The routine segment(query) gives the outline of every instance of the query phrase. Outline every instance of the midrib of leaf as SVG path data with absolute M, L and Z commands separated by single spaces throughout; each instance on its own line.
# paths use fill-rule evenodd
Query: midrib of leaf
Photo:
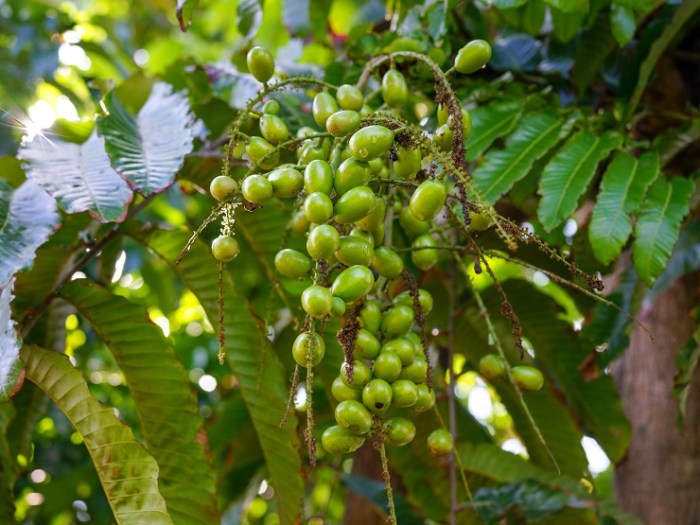
M 500 177 L 496 178 L 487 190 L 481 192 L 485 195 L 490 195 L 492 189 L 498 185 L 514 168 L 528 153 L 548 135 L 554 129 L 561 124 L 556 120 L 552 125 L 539 135 L 537 139 L 533 141 L 516 157 L 515 161 L 510 163 L 508 169 L 503 172 Z
M 504 134 L 508 130 L 511 123 L 512 123 L 512 119 L 505 118 L 507 119 L 498 120 L 496 124 L 489 128 L 478 137 L 471 146 L 474 147 L 475 145 L 480 143 L 482 137 L 486 137 L 486 139 L 493 137 L 492 140 L 493 140 L 503 132 Z
M 140 145 L 139 150 L 142 156 L 143 162 L 146 169 L 145 180 L 145 188 L 150 188 L 149 181 L 151 171 L 149 159 L 148 154 L 144 145 L 143 137 L 141 133 L 140 122 L 140 113 L 136 118 L 136 132 L 139 140 L 138 142 Z
M 79 174 L 80 177 L 83 182 L 83 185 L 90 196 L 91 199 L 95 204 L 99 212 L 100 216 L 106 216 L 102 212 L 102 208 L 98 200 L 93 192 L 89 182 L 85 175 L 85 168 L 83 152 L 83 146 L 81 145 L 78 149 L 79 163 L 80 167 Z
M 580 170 L 582 166 L 595 150 L 597 146 L 600 142 L 600 137 L 596 135 L 594 142 L 592 146 L 577 164 L 575 169 L 573 171 L 571 176 L 567 177 L 563 191 L 559 192 L 560 197 L 557 202 L 557 207 L 556 205 L 554 216 L 557 217 L 559 216 L 559 211 L 563 202 L 566 193 L 571 183 L 576 177 L 576 175 Z
M 659 215 L 659 219 L 656 223 L 656 228 L 654 229 L 654 233 L 652 237 L 653 241 L 650 245 L 652 247 L 656 245 L 656 239 L 657 239 L 659 230 L 662 224 L 668 207 L 670 202 L 673 191 L 673 187 L 670 183 L 666 185 L 667 191 L 667 195 L 663 206 Z M 646 250 L 649 256 L 645 258 L 646 262 L 645 266 L 649 267 L 653 258 L 653 249 Z
M 611 237 L 613 228 L 612 225 L 617 224 L 617 220 L 620 215 L 626 214 L 624 207 L 630 189 L 635 178 L 639 167 L 639 163 L 638 159 L 634 159 L 634 166 L 630 177 L 628 177 L 626 183 L 625 188 L 620 201 L 620 205 L 616 209 L 613 221 L 608 222 L 611 226 L 606 229 L 606 236 L 605 238 L 609 241 Z

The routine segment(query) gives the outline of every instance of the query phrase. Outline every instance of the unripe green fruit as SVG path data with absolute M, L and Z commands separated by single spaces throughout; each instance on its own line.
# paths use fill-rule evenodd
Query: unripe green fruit
M 417 219 L 411 212 L 409 207 L 404 207 L 400 209 L 399 222 L 403 229 L 410 238 L 414 238 L 427 233 L 430 229 L 430 225 L 428 222 Z
M 357 111 L 347 110 L 342 110 L 334 113 L 327 118 L 326 125 L 327 130 L 333 137 L 343 137 L 352 133 L 359 128 L 361 121 L 361 117 Z
M 465 109 L 463 107 L 461 111 L 462 115 L 462 139 L 465 141 L 470 137 L 472 129 L 472 122 L 470 113 Z M 451 115 L 447 123 L 451 123 L 452 119 Z
M 381 197 L 377 197 L 375 203 L 375 208 L 368 214 L 360 220 L 356 221 L 356 225 L 365 232 L 374 232 L 378 229 L 383 226 L 386 212 L 386 201 Z
M 341 109 L 347 110 L 360 111 L 364 103 L 364 97 L 361 91 L 356 86 L 345 84 L 339 87 L 336 94 L 337 101 Z
M 372 114 L 373 110 L 368 104 L 363 104 L 363 105 L 360 111 L 360 114 L 363 118 Z
M 286 124 L 281 118 L 275 115 L 264 114 L 260 119 L 259 125 L 262 134 L 265 139 L 274 144 L 276 144 L 284 141 L 289 137 L 289 132 Z
M 304 190 L 309 194 L 319 192 L 329 195 L 333 188 L 334 177 L 330 164 L 323 160 L 313 160 L 306 165 L 304 173 Z
M 542 372 L 536 368 L 528 365 L 520 365 L 512 368 L 512 372 L 513 378 L 518 388 L 523 391 L 531 392 L 540 390 L 544 384 L 544 378 Z
M 381 346 L 378 339 L 369 331 L 365 329 L 358 329 L 353 354 L 360 359 L 375 359 L 379 354 Z
M 424 349 L 420 335 L 414 332 L 409 332 L 403 336 L 403 337 L 411 342 L 414 346 L 416 353 L 416 357 L 421 359 L 425 359 L 424 353 Z
M 351 157 L 340 164 L 334 176 L 334 187 L 338 195 L 342 195 L 355 187 L 366 185 L 370 178 L 370 171 L 367 163 L 357 160 Z
M 344 384 L 340 375 L 334 379 L 332 383 L 331 390 L 332 395 L 336 401 L 340 402 L 348 400 L 353 400 L 357 401 L 361 400 L 361 391 L 353 389 Z
M 331 290 L 333 295 L 341 298 L 348 303 L 350 303 L 362 298 L 369 292 L 374 284 L 374 276 L 370 269 L 365 266 L 355 265 L 346 269 L 339 274 L 334 281 Z
M 320 441 L 324 449 L 330 454 L 343 454 L 356 451 L 364 442 L 364 438 L 353 434 L 338 425 L 333 425 L 325 430 Z
M 279 103 L 275 100 L 268 100 L 264 105 L 262 109 L 263 113 L 269 115 L 275 115 L 279 113 L 280 107 Z
M 412 147 L 408 148 L 399 147 L 397 150 L 397 159 L 393 164 L 394 172 L 397 178 L 404 179 L 409 179 L 415 176 L 421 168 L 421 154 L 420 149 Z
M 345 313 L 346 307 L 345 301 L 338 297 L 333 297 L 332 302 L 331 315 L 335 317 L 340 317 Z
M 375 158 L 368 162 L 369 168 L 370 166 L 370 171 L 372 175 L 378 175 L 386 165 L 384 158 Z M 349 152 L 349 148 L 347 151 Z
M 332 296 L 329 289 L 318 285 L 311 285 L 302 292 L 301 301 L 302 307 L 307 314 L 313 317 L 320 318 L 329 314 L 332 306 Z
M 437 263 L 438 257 L 437 251 L 431 248 L 438 245 L 430 234 L 426 234 L 416 238 L 412 244 L 412 248 L 422 248 L 417 250 L 412 251 L 411 256 L 413 263 L 419 268 L 423 270 L 428 270 Z
M 446 429 L 437 429 L 428 436 L 427 443 L 428 449 L 433 456 L 440 457 L 450 454 L 453 449 L 453 440 L 451 435 Z
M 411 364 L 415 355 L 415 347 L 411 341 L 404 337 L 401 338 L 393 339 L 386 342 L 384 344 L 381 348 L 381 353 L 386 353 L 391 352 L 396 354 L 399 358 L 403 367 Z
M 374 362 L 372 370 L 374 378 L 382 379 L 390 383 L 391 383 L 397 379 L 401 372 L 402 367 L 400 358 L 394 352 L 387 352 L 385 353 L 379 353 Z
M 333 203 L 326 193 L 316 192 L 308 195 L 304 201 L 303 208 L 306 217 L 311 223 L 321 224 L 327 222 L 331 217 L 333 213 Z
M 324 147 L 315 145 L 310 143 L 301 148 L 299 155 L 299 164 L 305 166 L 312 162 L 316 160 L 327 161 L 329 157 L 329 151 Z
M 352 380 L 348 379 L 349 364 L 345 360 L 341 366 L 340 373 L 341 378 L 344 384 L 347 386 L 357 390 L 362 390 L 372 378 L 372 371 L 362 361 L 354 361 L 352 369 L 353 373 Z
M 303 187 L 303 175 L 297 170 L 293 168 L 278 168 L 268 174 L 267 179 L 272 184 L 273 190 L 273 195 L 280 198 L 292 198 L 296 197 Z
M 238 190 L 238 183 L 232 178 L 226 175 L 222 175 L 214 178 L 210 184 L 210 192 L 213 198 L 219 201 L 224 201 Z
M 340 245 L 340 235 L 334 227 L 326 224 L 322 224 L 314 228 L 309 234 L 306 245 L 307 252 L 313 259 L 326 259 L 334 255 Z
M 322 92 L 315 95 L 312 105 L 312 112 L 315 122 L 323 129 L 325 129 L 328 118 L 334 113 L 338 111 L 338 106 L 334 97 L 326 92 Z
M 351 230 L 350 235 L 356 237 L 363 239 L 372 245 L 375 245 L 375 240 L 373 234 L 365 231 L 357 227 L 356 227 Z
M 429 388 L 426 384 L 417 384 L 417 390 L 418 396 L 417 401 L 411 408 L 413 413 L 421 413 L 426 411 L 432 409 L 435 403 L 435 395 L 434 391 Z
M 502 378 L 505 374 L 505 364 L 503 359 L 499 356 L 495 354 L 487 354 L 481 358 L 478 364 L 479 373 L 487 380 L 493 380 Z
M 426 383 L 428 366 L 427 362 L 417 357 L 408 365 L 404 366 L 399 377 L 401 379 L 407 379 L 417 384 L 421 384 Z
M 394 279 L 402 274 L 404 267 L 403 261 L 397 253 L 387 247 L 381 246 L 374 251 L 374 256 L 372 260 L 372 267 L 376 270 L 378 274 L 389 279 Z
M 259 82 L 265 83 L 273 76 L 275 66 L 273 57 L 266 49 L 256 46 L 249 51 L 246 58 L 249 71 Z
M 485 66 L 492 56 L 492 50 L 490 44 L 484 40 L 478 39 L 467 43 L 464 47 L 459 50 L 455 59 L 455 63 L 454 67 L 457 72 L 465 74 L 476 72 Z
M 392 401 L 394 405 L 400 408 L 405 408 L 410 407 L 416 404 L 418 400 L 418 389 L 415 383 L 409 380 L 404 379 L 400 379 L 392 382 L 392 393 L 393 391 Z
M 412 307 L 401 304 L 391 307 L 384 315 L 382 321 L 382 332 L 389 337 L 396 336 L 401 336 L 409 331 L 415 319 L 415 314 Z
M 422 289 L 418 289 L 418 297 L 422 312 L 424 315 L 428 315 L 432 310 L 434 302 L 431 294 L 427 290 L 420 288 Z M 404 304 L 413 307 L 413 297 L 410 291 L 407 290 L 397 295 L 393 300 L 394 304 Z
M 444 205 L 447 197 L 447 192 L 443 183 L 436 180 L 427 180 L 420 184 L 411 197 L 409 205 L 412 215 L 420 220 L 427 221 L 431 220 L 437 215 Z
M 362 391 L 362 400 L 364 405 L 372 412 L 376 414 L 382 414 L 386 412 L 391 404 L 393 392 L 389 383 L 381 379 L 373 379 L 365 385 Z
M 308 231 L 310 223 L 306 218 L 302 210 L 294 214 L 290 222 L 290 226 L 293 232 L 298 234 L 302 234 Z M 271 184 L 270 187 L 271 190 Z
M 408 444 L 414 439 L 416 431 L 415 425 L 411 420 L 400 417 L 393 417 L 385 422 L 383 426 L 387 442 L 392 445 L 397 446 L 403 446 Z
M 335 410 L 335 419 L 339 425 L 352 433 L 358 435 L 366 434 L 371 428 L 373 421 L 372 415 L 363 404 L 358 401 L 352 400 L 347 400 L 340 403 Z
M 239 244 L 235 238 L 226 236 L 219 236 L 213 240 L 211 248 L 212 249 L 212 253 L 216 259 L 222 262 L 228 262 L 237 257 L 240 252 Z
M 395 69 L 390 69 L 383 75 L 381 87 L 383 99 L 388 106 L 398 108 L 403 106 L 406 102 L 408 98 L 408 87 L 404 75 Z
M 358 186 L 349 190 L 339 198 L 335 205 L 335 213 L 334 220 L 340 224 L 345 224 L 354 222 L 365 217 L 368 213 L 372 211 L 376 204 L 376 199 L 373 191 L 367 186 Z
M 480 213 L 470 212 L 470 228 L 477 231 L 483 231 L 487 229 L 492 225 L 492 221 L 490 216 L 486 213 Z
M 246 152 L 253 163 L 264 169 L 271 169 L 277 165 L 279 160 L 279 152 L 275 151 L 275 147 L 262 137 L 252 136 L 246 147 Z
M 370 300 L 369 301 L 365 301 L 360 311 L 359 318 L 360 327 L 361 326 L 373 334 L 380 330 L 381 323 L 381 310 L 379 305 L 376 301 Z
M 433 137 L 433 141 L 438 147 L 442 151 L 447 152 L 452 149 L 453 136 L 454 136 L 452 131 L 447 124 L 445 124 L 437 128 Z
M 292 349 L 293 357 L 296 363 L 303 367 L 307 367 L 307 360 L 310 360 L 311 367 L 318 365 L 323 358 L 325 353 L 325 344 L 322 338 L 317 334 L 312 334 L 304 332 L 298 335 L 293 344 Z
M 292 278 L 298 278 L 307 275 L 311 268 L 311 260 L 304 254 L 298 251 L 291 249 L 283 249 L 276 254 L 274 263 L 277 270 L 284 276 Z
M 371 125 L 354 132 L 349 142 L 349 146 L 353 156 L 358 160 L 369 161 L 379 157 L 389 150 L 394 140 L 394 133 L 386 127 L 379 125 Z
M 347 266 L 359 265 L 364 266 L 369 266 L 373 255 L 374 250 L 372 245 L 364 239 L 354 236 L 342 236 L 340 240 L 340 245 L 335 254 L 338 261 Z

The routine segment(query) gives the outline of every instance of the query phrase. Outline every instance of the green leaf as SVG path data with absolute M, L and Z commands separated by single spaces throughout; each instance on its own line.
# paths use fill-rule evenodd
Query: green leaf
M 651 187 L 640 210 L 635 228 L 635 237 L 633 245 L 633 260 L 640 277 L 650 284 L 661 274 L 670 256 L 677 238 L 682 219 L 689 212 L 689 200 L 694 188 L 691 180 L 675 177 L 668 181 L 660 176 Z
M 27 378 L 41 388 L 67 417 L 82 439 L 91 457 L 116 521 L 120 525 L 139 525 L 144 523 L 169 525 L 173 523 L 166 509 L 165 502 L 158 489 L 158 464 L 135 439 L 130 429 L 119 421 L 111 408 L 103 406 L 91 395 L 81 372 L 75 369 L 65 355 L 32 346 L 22 348 L 21 356 L 25 363 Z
M 658 61 L 663 53 L 683 27 L 700 8 L 700 0 L 684 0 L 678 7 L 674 13 L 670 23 L 666 25 L 663 31 L 657 40 L 652 44 L 646 57 L 640 66 L 639 75 L 634 91 L 629 101 L 626 113 L 628 120 L 632 116 L 636 108 L 647 85 L 649 79 Z
M 629 8 L 614 4 L 611 6 L 610 17 L 610 21 L 612 32 L 620 47 L 623 47 L 631 41 L 636 31 L 636 19 L 634 14 Z
M 189 26 L 192 22 L 192 13 L 196 8 L 200 0 L 177 0 L 176 14 L 179 24 L 180 28 L 182 32 L 186 32 Z
M 555 9 L 567 14 L 584 14 L 588 12 L 590 7 L 589 0 L 545 0 L 545 2 Z
M 613 0 L 613 4 L 621 6 L 632 10 L 641 11 L 648 11 L 654 7 L 655 0 Z
M 225 299 L 225 324 L 227 360 L 238 380 L 241 391 L 256 429 L 265 458 L 270 482 L 275 491 L 281 525 L 293 524 L 299 512 L 299 506 L 303 493 L 303 486 L 300 475 L 301 463 L 299 452 L 300 445 L 295 429 L 297 425 L 296 418 L 293 413 L 283 430 L 279 426 L 287 400 L 286 386 L 288 382 L 278 356 L 272 351 L 268 340 L 264 337 L 265 329 L 250 309 L 246 300 L 235 292 L 230 276 L 226 273 L 223 283 Z M 172 266 L 184 283 L 198 298 L 210 320 L 215 326 L 218 318 L 217 262 L 211 254 L 208 246 L 198 240 L 179 265 L 173 265 L 190 236 L 182 231 L 141 230 L 132 234 Z
M 526 4 L 529 0 L 492 0 L 492 4 L 499 9 L 509 9 L 519 7 Z
M 565 43 L 571 41 L 583 27 L 583 22 L 585 18 L 585 14 L 570 12 L 565 12 L 555 8 L 550 9 L 550 10 L 555 36 L 559 41 Z
M 428 31 L 433 42 L 441 42 L 443 39 L 447 31 L 446 8 L 446 4 L 443 2 L 439 2 L 432 5 L 427 15 L 428 25 Z
M 600 13 L 591 27 L 583 33 L 576 48 L 574 63 L 571 71 L 574 83 L 579 93 L 583 93 L 593 85 L 593 81 L 599 73 L 606 59 L 615 48 L 615 40 L 612 34 L 609 17 Z
M 262 6 L 259 0 L 239 0 L 237 3 L 237 10 L 238 18 L 237 27 L 241 34 L 246 38 L 252 37 L 258 30 L 262 21 Z
M 545 168 L 541 178 L 538 192 L 542 197 L 538 210 L 538 217 L 546 230 L 550 231 L 560 224 L 576 210 L 579 200 L 596 173 L 599 162 L 606 158 L 612 149 L 619 147 L 622 141 L 621 136 L 615 132 L 608 132 L 601 136 L 587 130 L 583 130 L 570 137 Z
M 219 520 L 216 498 L 216 477 L 204 443 L 203 421 L 186 372 L 175 355 L 172 345 L 164 337 L 160 328 L 151 322 L 145 309 L 111 293 L 88 279 L 80 279 L 69 283 L 60 290 L 61 297 L 71 303 L 88 320 L 114 356 L 130 389 L 147 448 L 160 466 L 159 485 L 174 523 L 191 525 L 211 523 Z
M 107 117 L 98 120 L 98 130 L 105 139 L 105 148 L 113 166 L 138 192 L 144 195 L 161 192 L 168 187 L 183 164 L 185 156 L 192 151 L 193 143 L 192 117 L 187 97 L 181 93 L 174 93 L 171 85 L 159 82 L 154 85 L 148 98 L 135 118 L 129 113 L 113 91 L 105 99 L 105 105 L 109 113 Z
M 105 152 L 104 139 L 94 130 L 87 141 L 81 145 L 56 139 L 50 142 L 37 138 L 30 142 L 23 144 L 17 156 L 24 161 L 24 166 L 28 178 L 40 185 L 55 198 L 61 208 L 68 213 L 76 213 L 87 211 L 100 222 L 120 222 L 124 219 L 129 204 L 132 198 L 132 192 L 127 184 L 110 165 L 109 158 Z
M 589 238 L 596 258 L 605 264 L 612 262 L 620 253 L 624 245 L 632 232 L 632 223 L 628 215 L 637 211 L 649 186 L 659 174 L 659 156 L 654 152 L 645 152 L 638 159 L 625 152 L 619 152 L 610 164 L 603 177 L 597 201 L 592 213 L 592 218 L 589 228 Z
M 483 198 L 490 202 L 494 202 L 509 190 L 513 184 L 526 176 L 535 161 L 545 154 L 569 133 L 570 129 L 554 110 L 548 110 L 529 114 L 521 119 L 516 129 L 506 140 L 506 146 L 503 150 L 491 151 L 485 155 L 484 163 L 475 170 L 474 175 L 475 183 Z
M 691 385 L 691 381 L 700 358 L 700 323 L 698 328 L 689 340 L 679 352 L 676 358 L 676 373 L 672 392 L 678 404 L 679 414 L 678 421 L 680 426 L 684 427 L 687 400 Z M 700 321 L 700 308 L 696 312 L 696 322 Z
M 659 135 L 653 140 L 653 149 L 659 152 L 661 160 L 661 166 L 664 167 L 689 145 L 700 139 L 700 118 L 697 117 L 692 120 Z
M 535 36 L 539 34 L 545 19 L 547 8 L 544 0 L 530 0 L 523 9 L 522 19 L 523 27 L 528 33 Z
M 15 522 L 15 517 L 14 488 L 15 484 L 14 467 L 15 459 L 12 455 L 7 437 L 10 424 L 16 413 L 13 403 L 0 403 L 0 520 L 4 523 L 11 523 Z
M 509 133 L 519 120 L 523 110 L 523 101 L 507 101 L 494 103 L 487 106 L 481 106 L 469 111 L 472 118 L 472 134 L 466 143 L 467 153 L 467 160 L 472 161 L 488 149 L 495 140 Z
M 0 402 L 7 400 L 17 381 L 20 369 L 19 356 L 21 343 L 15 330 L 15 323 L 10 316 L 12 315 L 10 304 L 13 299 L 12 290 L 14 282 L 12 279 L 4 288 L 0 289 Z
M 41 187 L 32 181 L 25 181 L 19 188 L 15 189 L 6 181 L 0 178 L 0 290 L 4 287 L 12 276 L 18 271 L 31 266 L 34 260 L 36 251 L 48 238 L 59 222 L 55 201 L 45 193 Z

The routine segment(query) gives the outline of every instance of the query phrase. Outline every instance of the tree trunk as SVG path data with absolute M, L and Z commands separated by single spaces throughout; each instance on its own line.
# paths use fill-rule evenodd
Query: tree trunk
M 386 518 L 379 508 L 362 496 L 352 491 L 348 491 L 345 503 L 345 510 L 343 523 L 346 525 L 386 525 Z M 352 474 L 377 481 L 382 481 L 381 464 L 377 450 L 374 449 L 369 439 L 355 452 L 353 461 Z M 392 487 L 395 480 L 392 479 Z
M 640 314 L 640 319 L 654 336 L 654 342 L 637 326 L 631 334 L 630 347 L 616 366 L 615 373 L 623 404 L 633 428 L 631 445 L 626 457 L 615 469 L 615 491 L 618 502 L 626 510 L 639 516 L 646 525 L 700 525 L 700 368 L 696 369 L 687 402 L 685 430 L 680 429 L 677 422 L 678 406 L 671 393 L 676 369 L 675 358 L 680 348 L 688 341 L 696 328 L 690 313 L 699 304 L 700 273 L 694 273 L 674 283 L 647 309 Z

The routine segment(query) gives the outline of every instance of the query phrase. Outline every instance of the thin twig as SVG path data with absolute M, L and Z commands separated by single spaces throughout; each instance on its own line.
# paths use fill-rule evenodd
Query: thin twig
M 453 443 L 457 443 L 456 415 L 454 385 L 455 380 L 454 367 L 454 321 L 456 306 L 456 275 L 455 262 L 450 267 L 450 284 L 448 292 L 447 335 L 447 362 L 449 383 L 447 390 L 448 403 L 449 431 L 452 437 Z M 456 468 L 455 459 L 456 453 L 454 447 L 448 458 L 449 468 L 450 500 L 450 525 L 456 525 L 457 503 L 457 497 Z

